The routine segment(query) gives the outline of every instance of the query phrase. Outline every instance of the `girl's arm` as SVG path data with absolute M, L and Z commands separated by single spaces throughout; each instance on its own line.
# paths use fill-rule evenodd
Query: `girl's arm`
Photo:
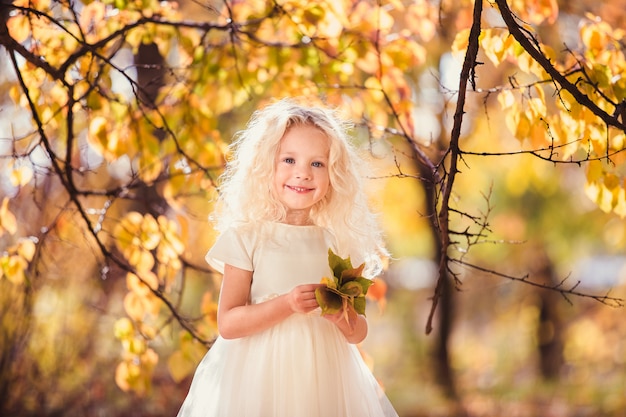
M 360 343 L 366 338 L 368 331 L 368 326 L 365 317 L 354 312 L 348 315 L 349 319 L 347 322 L 342 311 L 334 314 L 323 316 L 334 323 L 339 328 L 346 338 L 349 343 L 356 344 Z
M 288 293 L 258 304 L 248 304 L 252 279 L 252 272 L 237 268 L 227 264 L 225 266 L 218 308 L 218 328 L 221 336 L 226 339 L 232 339 L 247 336 L 269 328 L 281 322 L 294 313 L 307 313 L 318 307 L 314 291 L 321 284 L 307 284 L 298 286 Z

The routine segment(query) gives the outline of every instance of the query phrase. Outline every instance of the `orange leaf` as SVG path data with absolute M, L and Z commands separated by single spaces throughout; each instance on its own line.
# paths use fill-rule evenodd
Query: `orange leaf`
M 367 295 L 367 297 L 371 299 L 376 301 L 380 301 L 381 299 L 385 298 L 387 291 L 388 287 L 387 283 L 383 280 L 379 278 L 373 279 L 373 284 L 369 288 Z

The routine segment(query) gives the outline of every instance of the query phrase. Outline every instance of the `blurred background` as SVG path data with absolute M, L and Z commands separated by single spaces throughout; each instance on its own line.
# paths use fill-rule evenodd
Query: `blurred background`
M 510 57 L 496 65 L 488 56 L 504 52 L 502 44 L 479 53 L 475 90 L 468 93 L 460 144 L 464 152 L 451 196 L 453 209 L 464 215 L 452 218 L 453 240 L 450 256 L 480 268 L 451 264 L 456 280 L 448 279 L 433 319 L 433 332 L 426 332 L 437 279 L 440 242 L 431 222 L 437 194 L 414 150 L 415 143 L 437 164 L 448 150 L 463 56 L 452 52 L 472 22 L 472 1 L 218 2 L 87 1 L 83 2 L 3 1 L 0 45 L 0 416 L 175 416 L 189 388 L 193 371 L 216 334 L 215 315 L 220 277 L 202 261 L 215 236 L 209 217 L 215 182 L 224 162 L 226 145 L 258 106 L 280 96 L 302 95 L 337 106 L 357 121 L 353 134 L 373 168 L 367 183 L 392 255 L 375 298 L 368 301 L 369 338 L 359 347 L 401 417 L 454 416 L 614 417 L 626 415 L 626 250 L 624 136 L 605 129 L 598 139 L 616 154 L 592 165 L 587 149 L 598 144 L 584 139 L 569 155 L 577 164 L 528 150 L 551 149 L 550 139 L 522 138 L 510 126 L 511 115 L 525 112 L 496 99 L 499 92 L 538 82 L 523 63 Z M 517 14 L 558 54 L 598 43 L 619 69 L 596 82 L 623 95 L 625 1 L 509 1 Z M 72 21 L 84 29 L 80 38 L 93 44 L 138 17 L 186 22 L 177 26 L 149 23 L 121 34 L 123 40 L 90 46 L 91 55 L 80 56 L 80 41 L 50 29 L 46 20 L 33 18 L 32 10 L 44 10 L 72 30 Z M 504 26 L 493 3 L 484 2 L 483 26 L 500 31 Z M 406 78 L 396 86 L 380 75 L 383 69 Z M 580 28 L 593 26 L 595 31 L 586 42 Z M 58 78 L 43 62 L 67 72 Z M 387 97 L 401 109 L 397 115 L 387 107 Z M 597 53 L 594 68 L 608 67 Z M 529 119 L 529 124 L 544 127 L 545 119 Z M 382 59 L 370 58 L 377 45 Z M 410 118 L 412 129 L 399 133 Z M 293 23 L 297 36 L 287 30 Z

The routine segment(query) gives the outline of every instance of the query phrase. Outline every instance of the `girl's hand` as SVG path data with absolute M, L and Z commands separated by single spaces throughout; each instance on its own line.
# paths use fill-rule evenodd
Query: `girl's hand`
M 287 295 L 287 300 L 290 307 L 293 312 L 302 313 L 307 313 L 319 307 L 318 303 L 315 296 L 315 290 L 323 284 L 305 284 L 294 287 Z
M 364 317 L 358 314 L 353 309 L 349 309 L 346 313 L 343 310 L 336 313 L 323 315 L 324 318 L 334 323 L 344 335 L 349 343 L 356 344 L 362 342 L 366 337 L 368 330 L 367 322 Z
M 353 334 L 356 328 L 358 319 L 356 312 L 350 309 L 349 308 L 347 312 L 343 310 L 333 314 L 327 314 L 323 315 L 323 317 L 334 323 L 347 337 Z

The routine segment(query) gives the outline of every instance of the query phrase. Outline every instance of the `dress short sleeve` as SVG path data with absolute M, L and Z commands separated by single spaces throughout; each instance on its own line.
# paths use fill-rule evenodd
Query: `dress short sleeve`
M 252 248 L 244 242 L 244 240 L 240 233 L 235 229 L 228 229 L 219 236 L 214 244 L 205 256 L 205 260 L 214 268 L 222 274 L 224 271 L 224 265 L 227 264 L 248 271 L 253 271 Z

